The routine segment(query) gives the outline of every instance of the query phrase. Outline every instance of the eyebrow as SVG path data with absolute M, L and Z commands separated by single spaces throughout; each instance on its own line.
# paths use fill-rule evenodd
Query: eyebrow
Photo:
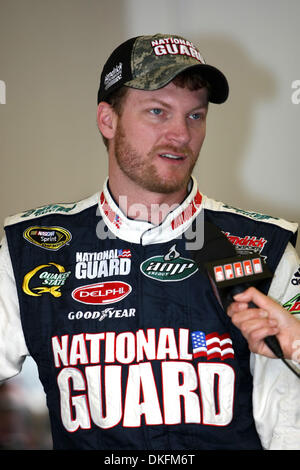
M 152 107 L 154 102 L 155 103 L 168 108 L 172 108 L 172 105 L 171 105 L 164 101 L 158 98 L 154 97 L 152 98 L 146 98 L 144 102 L 146 105 L 148 102 L 149 106 L 151 103 Z M 192 111 L 203 109 L 207 109 L 209 104 L 208 100 L 204 103 L 199 103 L 199 105 L 193 108 L 188 112 L 194 112 Z

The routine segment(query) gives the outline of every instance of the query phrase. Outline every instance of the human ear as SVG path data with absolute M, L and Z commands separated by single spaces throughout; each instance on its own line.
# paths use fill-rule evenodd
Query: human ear
M 97 113 L 97 121 L 98 127 L 103 136 L 108 139 L 112 139 L 115 135 L 116 123 L 116 114 L 111 105 L 105 102 L 100 102 L 98 106 Z

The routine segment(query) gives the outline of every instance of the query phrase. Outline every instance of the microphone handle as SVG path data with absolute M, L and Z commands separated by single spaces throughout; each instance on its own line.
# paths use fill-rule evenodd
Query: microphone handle
M 266 337 L 265 336 L 264 341 L 269 348 L 275 355 L 278 358 L 283 359 L 284 355 L 279 342 L 276 336 L 274 335 L 270 335 Z M 230 294 L 233 301 L 233 296 L 239 293 L 241 293 L 245 291 L 248 287 L 251 287 L 248 285 L 237 285 L 232 288 Z M 251 301 L 247 304 L 249 308 L 258 308 L 256 304 Z

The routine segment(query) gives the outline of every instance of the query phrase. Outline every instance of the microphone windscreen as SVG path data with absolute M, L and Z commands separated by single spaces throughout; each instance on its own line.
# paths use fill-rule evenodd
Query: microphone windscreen
M 190 252 L 194 260 L 200 269 L 205 270 L 205 264 L 219 259 L 233 257 L 237 255 L 235 248 L 222 231 L 212 223 L 205 221 L 204 224 L 204 240 L 203 247 L 199 250 L 194 250 Z
M 252 254 L 245 256 L 238 255 L 233 245 L 228 239 L 221 229 L 209 222 L 205 221 L 204 230 L 204 241 L 202 249 L 193 251 L 192 256 L 199 269 L 209 277 L 213 290 L 221 305 L 225 310 L 233 300 L 232 294 L 237 287 L 243 285 L 243 290 L 251 285 L 256 285 L 262 281 L 272 278 L 272 274 L 268 267 L 258 255 Z

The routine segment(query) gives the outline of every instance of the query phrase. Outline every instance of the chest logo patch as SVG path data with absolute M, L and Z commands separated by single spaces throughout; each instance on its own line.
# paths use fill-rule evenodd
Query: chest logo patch
M 72 297 L 77 301 L 86 304 L 100 305 L 103 304 L 109 304 L 121 301 L 124 298 L 132 291 L 132 287 L 128 284 L 124 282 L 118 281 L 108 281 L 110 282 L 105 282 L 88 285 L 79 287 L 75 289 L 72 293 Z
M 180 281 L 186 279 L 194 274 L 198 270 L 197 266 L 193 260 L 181 257 L 180 253 L 176 249 L 176 245 L 173 245 L 165 256 L 155 256 L 150 258 L 146 260 L 141 264 L 140 268 L 144 275 L 150 278 L 160 281 L 164 282 L 169 281 Z
M 300 313 L 300 294 L 297 294 L 297 295 L 288 301 L 282 306 L 287 309 L 291 314 L 295 314 Z
M 40 265 L 35 268 L 26 274 L 24 278 L 22 287 L 24 292 L 28 295 L 37 297 L 43 294 L 48 293 L 55 297 L 61 297 L 61 293 L 60 289 L 65 283 L 71 273 L 70 271 L 66 272 L 64 267 L 56 263 L 51 262 L 48 264 Z
M 70 232 L 64 228 L 60 227 L 51 227 L 37 226 L 33 226 L 26 229 L 23 234 L 24 238 L 31 243 L 42 248 L 53 251 L 57 251 L 65 245 L 69 243 L 72 237 Z

